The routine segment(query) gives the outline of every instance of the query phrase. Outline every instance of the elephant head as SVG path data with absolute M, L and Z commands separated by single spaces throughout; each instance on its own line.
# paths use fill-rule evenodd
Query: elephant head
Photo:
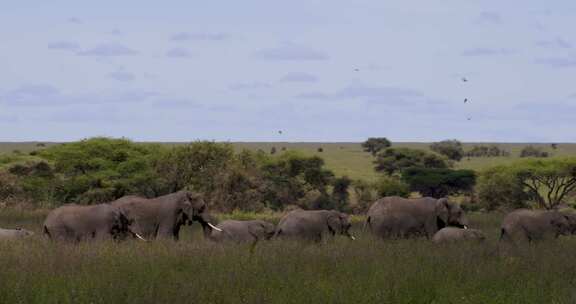
M 141 240 L 146 241 L 143 237 L 136 233 L 132 231 L 131 227 L 134 221 L 135 220 L 129 218 L 125 213 L 118 208 L 114 213 L 110 230 L 110 233 L 115 240 L 123 240 L 130 236 L 134 238 L 137 238 Z
M 34 234 L 34 232 L 33 232 L 19 227 L 15 229 L 15 230 L 17 237 L 26 237 L 33 236 Z
M 203 197 L 201 194 L 188 191 L 181 191 L 180 196 L 179 205 L 181 206 L 178 211 L 179 215 L 177 221 L 181 224 L 185 224 L 192 225 L 193 221 L 197 221 L 204 227 L 206 226 L 210 228 L 218 231 L 222 231 L 222 230 L 213 225 L 210 221 L 210 218 L 207 212 L 207 205 Z
M 273 237 L 275 233 L 276 229 L 275 225 L 271 223 L 264 221 L 258 221 L 259 229 L 261 229 L 263 231 L 265 238 L 265 239 L 269 239 Z
M 347 214 L 336 211 L 329 211 L 329 215 L 327 219 L 328 228 L 331 233 L 334 234 L 338 233 L 346 236 L 353 240 L 356 238 L 350 233 L 351 224 L 349 220 L 349 216 Z
M 460 205 L 451 202 L 446 198 L 442 198 L 437 200 L 436 205 L 436 213 L 437 217 L 438 229 L 448 226 L 453 226 L 467 229 L 468 224 L 468 220 L 463 210 Z
M 555 228 L 557 236 L 560 235 L 569 235 L 574 233 L 575 227 L 575 220 L 574 215 L 555 211 L 554 210 L 550 221 L 551 225 Z

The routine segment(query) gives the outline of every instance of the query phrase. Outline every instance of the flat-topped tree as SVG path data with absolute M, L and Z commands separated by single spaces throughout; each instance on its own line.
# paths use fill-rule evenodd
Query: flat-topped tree
M 563 203 L 566 196 L 576 190 L 576 158 L 572 157 L 568 158 L 558 158 L 542 160 L 543 159 L 530 159 L 515 163 L 511 168 L 512 171 L 524 188 L 531 200 L 535 201 L 540 208 L 547 209 L 551 209 Z
M 372 154 L 372 156 L 376 156 L 379 152 L 391 146 L 391 143 L 387 138 L 383 137 L 372 137 L 367 139 L 363 144 L 362 142 L 362 146 L 365 152 L 368 152 Z

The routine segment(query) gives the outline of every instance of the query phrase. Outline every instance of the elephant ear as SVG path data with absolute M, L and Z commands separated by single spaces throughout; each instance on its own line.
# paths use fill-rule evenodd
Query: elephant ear
M 450 212 L 450 206 L 447 198 L 441 198 L 436 201 L 436 203 L 435 212 L 438 220 L 444 223 L 444 225 L 447 225 L 448 223 Z

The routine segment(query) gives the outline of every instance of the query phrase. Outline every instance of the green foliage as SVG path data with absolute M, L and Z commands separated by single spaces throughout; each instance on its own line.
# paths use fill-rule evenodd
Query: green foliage
M 451 166 L 448 160 L 439 155 L 422 150 L 406 148 L 389 148 L 378 154 L 377 158 L 375 161 L 375 170 L 378 172 L 383 172 L 389 175 L 400 174 L 402 170 L 413 167 L 426 168 L 447 168 Z
M 53 163 L 53 171 L 57 177 L 54 183 L 48 183 L 49 192 L 54 192 L 55 199 L 61 203 L 67 203 L 71 202 L 89 204 L 110 201 L 127 194 L 137 193 L 152 196 L 162 191 L 157 188 L 154 172 L 149 164 L 151 159 L 159 154 L 161 147 L 157 145 L 143 144 L 136 144 L 126 139 L 115 139 L 98 137 L 71 143 L 49 147 L 39 152 L 39 156 Z M 32 184 L 40 185 L 46 182 L 37 181 Z
M 500 209 L 511 210 L 526 207 L 526 201 L 528 198 L 520 181 L 508 166 L 498 166 L 486 169 L 480 172 L 476 186 L 476 190 L 480 205 L 485 209 L 489 211 Z
M 379 152 L 391 146 L 391 143 L 387 138 L 383 137 L 380 137 L 376 138 L 368 138 L 363 144 L 362 142 L 362 147 L 366 153 L 367 152 L 368 152 L 372 154 L 372 156 L 376 156 Z
M 402 171 L 402 180 L 410 186 L 410 190 L 418 192 L 422 195 L 438 198 L 444 197 L 451 195 L 463 193 L 472 191 L 476 177 L 474 171 L 470 170 L 456 170 L 440 168 L 408 168 Z
M 346 176 L 334 178 L 332 182 L 332 195 L 331 199 L 335 204 L 334 208 L 329 209 L 336 209 L 342 211 L 346 211 L 349 206 L 350 197 L 349 196 L 349 188 L 353 181 Z
M 395 196 L 405 197 L 409 197 L 410 193 L 409 185 L 404 182 L 396 177 L 386 176 L 382 176 L 375 182 L 374 186 L 377 192 L 378 197 Z
M 563 203 L 567 196 L 576 190 L 576 158 L 570 158 L 536 159 L 529 159 L 517 162 L 509 168 L 517 178 L 532 201 L 535 201 L 540 208 L 551 209 Z
M 455 140 L 446 140 L 434 143 L 430 145 L 430 150 L 435 152 L 446 157 L 451 160 L 460 161 L 464 155 L 464 152 L 462 144 L 460 141 L 453 139 Z
M 474 145 L 469 151 L 464 154 L 468 157 L 506 157 L 510 156 L 510 152 L 506 151 L 507 150 L 502 149 L 496 145 Z
M 286 152 L 277 158 L 271 159 L 262 166 L 262 175 L 265 180 L 264 193 L 264 201 L 267 206 L 275 210 L 283 209 L 284 206 L 296 203 L 297 201 L 305 196 L 307 192 L 313 191 L 317 191 L 323 195 L 327 194 L 327 187 L 334 176 L 332 172 L 324 168 L 324 161 L 320 158 L 315 156 L 309 157 L 293 152 Z
M 522 149 L 520 153 L 520 157 L 525 158 L 523 157 L 528 157 L 545 158 L 550 156 L 549 153 L 540 148 L 529 145 Z
M 356 205 L 354 209 L 354 213 L 359 214 L 364 214 L 368 209 L 373 202 L 377 199 L 375 187 L 374 183 L 370 183 L 364 180 L 354 180 L 352 184 L 355 197 L 356 201 Z

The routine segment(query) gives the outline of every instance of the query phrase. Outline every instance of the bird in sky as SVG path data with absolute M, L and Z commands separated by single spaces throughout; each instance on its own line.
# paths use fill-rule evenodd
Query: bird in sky
M 354 71 L 359 72 L 357 71 L 361 71 L 357 68 L 355 68 Z
M 279 130 L 278 133 L 281 134 L 283 133 L 282 130 Z
M 468 79 L 464 77 L 462 77 L 462 81 L 464 82 L 468 82 Z
M 467 103 L 468 101 L 468 99 L 466 97 L 464 100 L 464 103 Z
M 470 120 L 473 118 L 469 117 L 467 119 L 468 121 L 472 121 Z

